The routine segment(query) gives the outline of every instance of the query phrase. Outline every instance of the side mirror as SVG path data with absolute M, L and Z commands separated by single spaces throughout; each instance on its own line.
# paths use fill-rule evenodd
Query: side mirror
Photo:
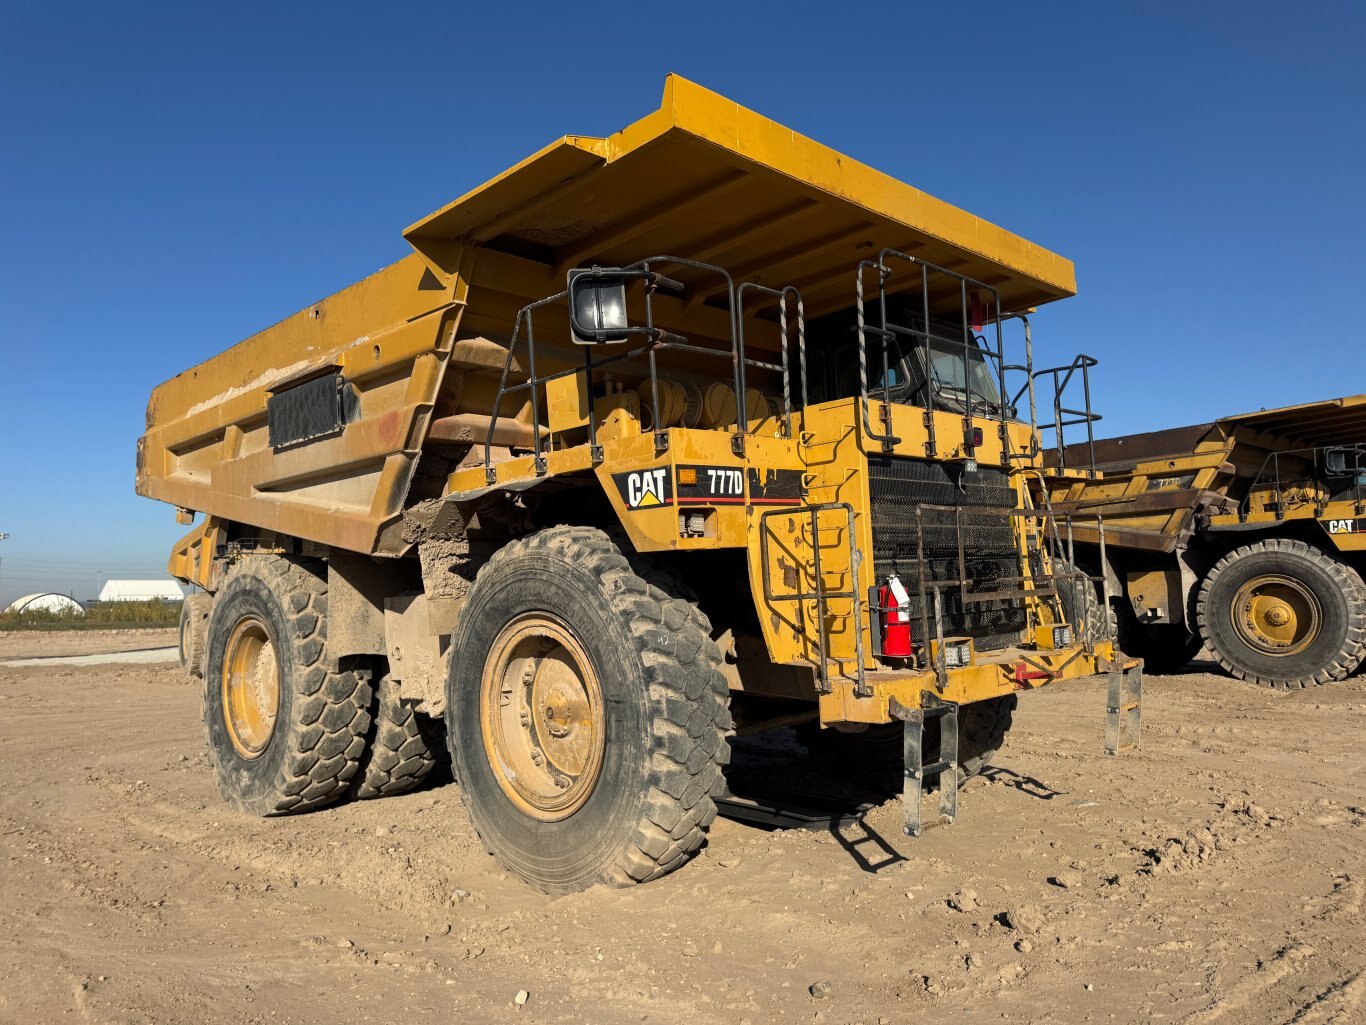
M 572 269 L 568 273 L 568 294 L 571 340 L 578 345 L 610 344 L 624 342 L 632 332 L 627 316 L 626 299 L 626 277 L 612 269 Z

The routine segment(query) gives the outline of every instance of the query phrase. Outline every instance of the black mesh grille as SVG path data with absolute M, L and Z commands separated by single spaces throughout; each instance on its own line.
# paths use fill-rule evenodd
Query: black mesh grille
M 916 505 L 952 506 L 959 511 L 922 510 L 926 580 L 958 580 L 958 533 L 961 528 L 967 579 L 972 581 L 969 591 L 1019 590 L 1021 570 L 1011 518 L 1004 510 L 1015 507 L 1015 494 L 1004 471 L 988 468 L 962 472 L 960 465 L 929 463 L 911 459 L 874 456 L 869 461 L 874 566 L 879 584 L 889 573 L 898 573 L 911 597 L 912 632 L 920 632 L 921 599 L 917 593 L 919 578 Z M 950 636 L 972 636 L 979 651 L 994 650 L 1016 643 L 1028 622 L 1022 599 L 963 604 L 957 586 L 944 591 L 945 633 Z M 933 597 L 927 590 L 927 616 L 933 630 Z

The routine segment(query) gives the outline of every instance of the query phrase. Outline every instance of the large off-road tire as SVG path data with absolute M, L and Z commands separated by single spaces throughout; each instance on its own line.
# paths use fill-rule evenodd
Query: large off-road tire
M 903 726 L 899 723 L 870 725 L 866 730 L 851 732 L 821 728 L 814 722 L 796 728 L 797 739 L 812 754 L 836 766 L 850 767 L 872 773 L 900 773 L 904 766 Z M 1009 695 L 961 706 L 959 710 L 959 766 L 958 783 L 960 787 L 983 770 L 1000 749 L 1010 728 L 1017 703 L 1016 694 Z M 923 746 L 923 756 L 928 763 L 938 759 L 940 719 L 929 719 L 926 724 Z
M 1104 608 L 1093 582 L 1068 560 L 1059 556 L 1053 556 L 1053 567 L 1054 579 L 1063 613 L 1076 639 L 1093 645 L 1112 636 L 1113 626 L 1109 611 Z
M 1339 560 L 1303 542 L 1286 539 L 1270 539 L 1240 547 L 1219 560 L 1202 581 L 1197 598 L 1197 616 L 1203 638 L 1217 662 L 1233 675 L 1251 682 L 1279 688 L 1300 688 L 1344 679 L 1361 663 L 1366 651 L 1366 588 L 1357 572 Z
M 179 621 L 178 638 L 178 655 L 182 670 L 192 677 L 201 675 L 207 629 L 207 620 L 212 607 L 212 595 L 202 592 L 197 592 L 186 597 L 182 603 Z
M 437 762 L 438 752 L 443 742 L 439 723 L 427 716 L 417 713 L 412 706 L 401 701 L 399 687 L 386 673 L 375 687 L 371 729 L 358 769 L 350 784 L 350 796 L 359 799 L 396 795 L 412 790 L 424 781 Z
M 452 638 L 447 694 L 447 731 L 453 766 L 470 818 L 486 847 L 507 867 L 544 892 L 567 893 L 599 883 L 620 886 L 654 879 L 683 864 L 702 843 L 723 786 L 722 767 L 729 759 L 727 689 L 707 619 L 695 606 L 646 582 L 647 565 L 636 570 L 608 535 L 594 528 L 561 526 L 508 543 L 479 571 Z
M 1017 694 L 1009 694 L 963 706 L 959 714 L 959 743 L 960 785 L 983 771 L 1000 750 L 1013 723 L 1013 715 L 1018 703 Z
M 1115 613 L 1118 621 L 1118 644 L 1124 654 L 1143 659 L 1145 672 L 1154 675 L 1166 675 L 1179 673 L 1198 655 L 1203 646 L 1202 639 L 1179 624 L 1143 624 L 1138 621 L 1125 599 Z
M 280 556 L 254 555 L 237 562 L 218 592 L 208 626 L 205 665 L 205 713 L 210 753 L 224 798 L 237 809 L 261 816 L 305 811 L 341 797 L 357 769 L 370 719 L 371 687 L 355 673 L 329 669 L 326 657 L 326 582 L 320 565 Z

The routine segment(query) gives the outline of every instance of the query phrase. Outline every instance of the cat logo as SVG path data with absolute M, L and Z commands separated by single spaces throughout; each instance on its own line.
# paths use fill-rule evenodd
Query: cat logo
M 1328 530 L 1330 534 L 1356 533 L 1357 529 L 1357 521 L 1352 519 L 1328 520 Z
M 669 504 L 672 500 L 668 468 L 664 467 L 618 475 L 618 481 L 629 508 L 637 509 Z

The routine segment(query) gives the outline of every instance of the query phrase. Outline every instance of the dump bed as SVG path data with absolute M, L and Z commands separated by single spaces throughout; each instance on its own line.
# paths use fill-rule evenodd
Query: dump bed
M 473 440 L 485 438 L 516 312 L 527 303 L 563 289 L 567 269 L 584 264 L 622 264 L 666 252 L 723 265 L 735 280 L 801 288 L 808 318 L 851 305 L 857 263 L 889 246 L 996 287 L 1004 310 L 1023 310 L 1074 293 L 1070 261 L 818 144 L 683 79 L 670 76 L 661 108 L 609 138 L 566 136 L 405 231 L 415 253 L 156 387 L 148 407 L 146 435 L 139 442 L 138 492 L 187 509 L 353 551 L 395 555 L 405 551 L 403 511 L 419 500 L 440 495 L 448 472 Z M 684 269 L 685 299 L 657 301 L 658 323 L 665 328 L 686 318 L 691 334 L 723 342 L 729 331 L 726 284 Z M 506 410 L 495 425 L 501 445 L 526 446 L 535 429 L 527 406 Z M 957 285 L 931 297 L 932 304 L 957 308 Z M 543 339 L 550 350 L 564 338 Z
M 1078 515 L 1075 537 L 1086 542 L 1098 540 L 1096 529 L 1082 525 L 1087 517 L 1103 516 L 1107 544 L 1171 553 L 1197 528 L 1246 513 L 1248 496 L 1255 490 L 1274 488 L 1276 480 L 1301 486 L 1310 479 L 1317 453 L 1326 446 L 1366 444 L 1366 394 L 1234 415 L 1208 423 L 1095 441 L 1093 452 L 1097 478 L 1087 476 L 1092 450 L 1082 443 L 1067 446 L 1060 461 L 1055 451 L 1046 459 L 1055 474 L 1048 479 L 1048 493 L 1055 512 Z

